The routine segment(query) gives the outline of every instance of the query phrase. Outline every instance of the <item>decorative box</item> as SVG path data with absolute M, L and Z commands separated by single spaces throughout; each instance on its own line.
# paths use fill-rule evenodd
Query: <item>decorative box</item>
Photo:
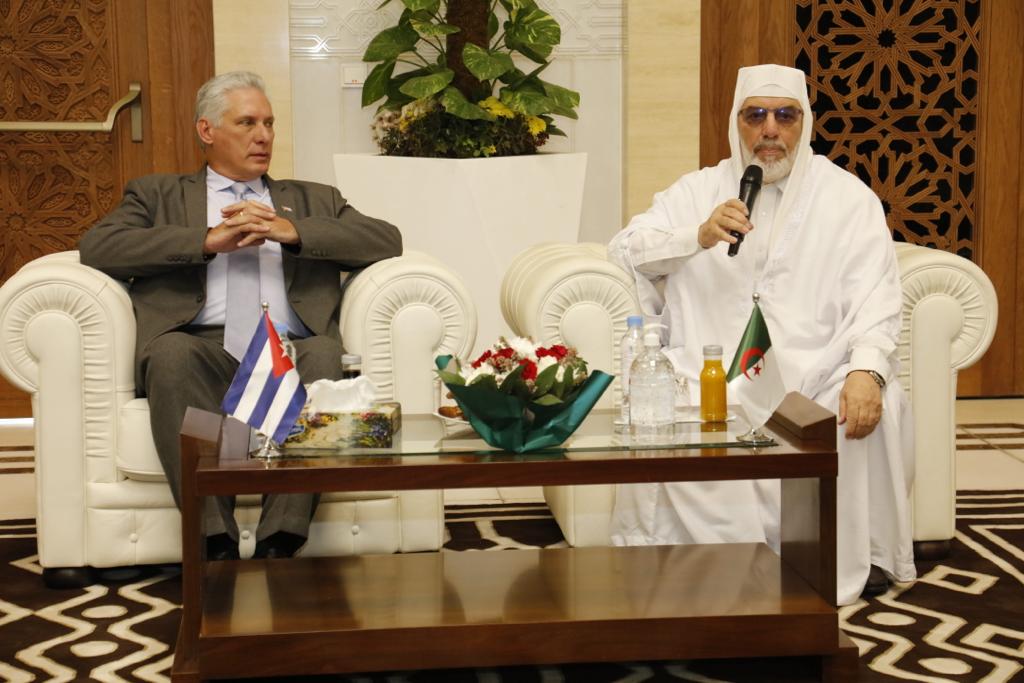
M 401 413 L 400 404 L 396 402 L 378 403 L 371 408 L 363 411 L 307 414 L 304 410 L 300 416 L 292 433 L 282 444 L 283 448 L 306 448 L 326 449 L 349 448 L 386 448 L 392 446 L 394 436 L 401 428 Z

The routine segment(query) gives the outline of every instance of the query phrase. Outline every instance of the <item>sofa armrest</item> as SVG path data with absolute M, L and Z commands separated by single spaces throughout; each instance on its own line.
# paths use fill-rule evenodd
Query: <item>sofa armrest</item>
M 915 444 L 914 537 L 916 541 L 952 539 L 955 523 L 955 411 L 957 373 L 977 361 L 987 349 L 994 335 L 997 321 L 997 296 L 991 281 L 979 267 L 966 259 L 944 251 L 900 243 L 896 247 L 903 291 L 903 321 L 898 348 L 901 366 L 899 378 L 910 398 L 913 412 Z
M 503 279 L 501 290 L 502 312 L 510 328 L 519 336 L 529 336 L 539 343 L 561 343 L 575 347 L 591 368 L 618 375 L 620 363 L 618 341 L 626 330 L 626 317 L 640 312 L 631 278 L 619 267 L 607 261 L 604 245 L 590 243 L 572 244 L 545 243 L 526 250 L 516 257 Z M 614 392 L 608 392 L 596 406 L 605 408 L 620 405 L 621 389 L 617 381 Z
M 436 355 L 449 354 L 464 357 L 471 351 L 475 341 L 477 320 L 475 306 L 468 290 L 456 274 L 430 255 L 408 250 L 403 256 L 387 259 L 367 267 L 352 280 L 343 298 L 340 316 L 340 329 L 343 342 L 348 351 L 362 355 L 362 372 L 377 386 L 378 400 L 398 400 L 407 413 L 427 413 L 435 410 L 438 387 L 433 362 Z
M 0 372 L 16 387 L 30 393 L 34 420 L 37 517 L 47 528 L 39 533 L 40 555 L 52 555 L 52 550 L 60 547 L 61 562 L 70 566 L 84 563 L 86 482 L 113 482 L 119 479 L 114 457 L 117 440 L 117 419 L 120 406 L 134 397 L 135 323 L 130 299 L 122 285 L 99 271 L 80 264 L 75 250 L 44 256 L 25 265 L 0 288 Z

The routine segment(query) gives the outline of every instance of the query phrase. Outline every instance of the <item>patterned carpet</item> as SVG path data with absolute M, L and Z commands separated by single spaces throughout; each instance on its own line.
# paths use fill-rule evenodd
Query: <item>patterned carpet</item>
M 920 579 L 912 585 L 898 586 L 879 599 L 858 603 L 841 610 L 842 626 L 862 650 L 860 680 L 865 683 L 904 681 L 995 683 L 1024 681 L 1024 491 L 961 492 L 958 501 L 958 531 L 950 558 L 938 563 L 919 563 Z M 44 590 L 39 577 L 32 520 L 0 522 L 0 681 L 167 681 L 179 615 L 180 573 L 177 566 L 157 566 L 103 571 L 103 582 L 84 590 L 60 592 Z M 348 677 L 319 677 L 306 680 L 364 683 L 555 683 L 620 683 L 673 681 L 794 683 L 813 679 L 813 671 L 801 660 L 765 659 L 748 661 L 666 662 L 527 667 L 429 672 L 397 672 Z M 565 544 L 544 505 L 520 504 L 495 506 L 451 506 L 448 511 L 449 550 L 498 549 Z

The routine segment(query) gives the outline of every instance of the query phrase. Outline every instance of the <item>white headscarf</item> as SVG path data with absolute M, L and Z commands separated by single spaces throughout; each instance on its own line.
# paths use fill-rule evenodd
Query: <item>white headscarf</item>
M 803 112 L 801 135 L 795 150 L 796 156 L 786 184 L 786 188 L 776 213 L 776 225 L 788 215 L 802 185 L 807 167 L 813 154 L 810 144 L 814 121 L 807 92 L 806 77 L 803 71 L 794 68 L 772 64 L 739 68 L 731 114 L 729 133 L 732 167 L 738 182 L 744 170 L 744 164 L 737 116 L 746 99 L 750 97 L 784 97 L 797 100 Z

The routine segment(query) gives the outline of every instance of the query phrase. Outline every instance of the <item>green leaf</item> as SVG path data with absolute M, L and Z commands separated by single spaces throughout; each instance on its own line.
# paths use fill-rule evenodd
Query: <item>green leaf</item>
M 566 133 L 560 129 L 552 123 L 548 123 L 545 131 L 549 136 L 554 135 L 562 136 L 563 137 L 567 137 Z
M 500 0 L 500 3 L 506 11 L 510 14 L 516 11 L 524 9 L 533 9 L 537 7 L 536 0 Z
M 533 401 L 534 404 L 545 406 L 557 405 L 563 403 L 564 401 L 556 396 L 552 394 L 547 394 L 540 397 Z
M 523 381 L 521 376 L 525 368 L 522 364 L 517 367 L 507 374 L 505 378 L 499 387 L 499 391 L 507 394 L 513 392 L 517 383 L 522 385 Z
M 539 373 L 534 381 L 534 395 L 542 395 L 548 392 L 553 384 L 557 379 L 558 364 L 553 364 Z
M 429 74 L 430 72 L 425 66 L 420 68 L 393 75 L 387 85 L 387 100 L 377 110 L 384 109 L 398 111 L 404 106 L 414 101 L 416 98 L 408 96 L 400 91 L 401 86 L 409 80 L 416 77 Z
M 466 43 L 463 49 L 463 61 L 468 70 L 478 79 L 482 81 L 494 79 L 514 68 L 512 58 L 506 53 L 495 53 L 484 49 L 472 43 Z
M 403 4 L 410 10 L 413 11 L 425 10 L 432 13 L 436 12 L 438 8 L 440 0 L 402 0 Z
M 382 9 L 392 1 L 390 0 L 383 0 L 377 7 L 376 9 L 378 10 Z
M 489 16 L 488 23 L 488 41 L 492 40 L 497 34 L 500 26 L 498 17 L 495 12 L 491 12 Z
M 362 94 L 362 106 L 365 107 L 386 96 L 388 89 L 388 85 L 395 67 L 395 60 L 389 60 L 379 64 L 372 69 L 365 81 Z
M 507 86 L 500 91 L 500 100 L 511 109 L 528 116 L 544 113 L 551 110 L 551 101 L 547 96 L 528 90 L 515 90 Z
M 502 82 L 511 85 L 515 84 L 526 78 L 526 74 L 517 68 L 515 68 L 499 77 Z
M 469 386 L 476 386 L 494 391 L 498 391 L 498 386 L 494 375 L 480 375 L 471 382 Z
M 417 99 L 431 96 L 443 90 L 454 79 L 454 73 L 452 70 L 445 68 L 425 76 L 421 76 L 410 79 L 399 88 L 401 92 Z
M 571 380 L 571 370 L 567 367 L 561 380 L 556 379 L 553 383 L 549 393 L 561 399 L 564 397 L 567 392 L 566 380 Z
M 453 86 L 448 86 L 442 93 L 440 101 L 446 112 L 461 119 L 470 120 L 486 120 L 491 121 L 495 119 L 494 115 L 479 106 L 468 101 L 462 93 L 458 89 Z
M 552 103 L 551 112 L 574 119 L 578 118 L 575 108 L 580 104 L 580 96 L 578 92 L 544 81 L 540 81 L 545 93 L 550 99 Z
M 561 41 L 561 31 L 557 21 L 546 12 L 537 7 L 526 9 L 516 10 L 510 13 L 510 21 L 506 26 L 506 44 L 511 48 L 519 51 L 529 58 L 536 62 L 542 62 L 547 60 L 554 48 Z
M 371 62 L 391 60 L 397 58 L 400 54 L 412 50 L 419 40 L 419 34 L 408 25 L 400 25 L 383 30 L 371 40 L 363 57 L 363 61 Z
M 462 386 L 465 385 L 465 380 L 461 375 L 442 370 L 436 370 L 437 373 L 440 378 L 445 384 Z
M 460 31 L 460 28 L 446 23 L 437 23 L 412 19 L 410 23 L 420 36 L 427 37 L 434 37 L 452 34 Z

